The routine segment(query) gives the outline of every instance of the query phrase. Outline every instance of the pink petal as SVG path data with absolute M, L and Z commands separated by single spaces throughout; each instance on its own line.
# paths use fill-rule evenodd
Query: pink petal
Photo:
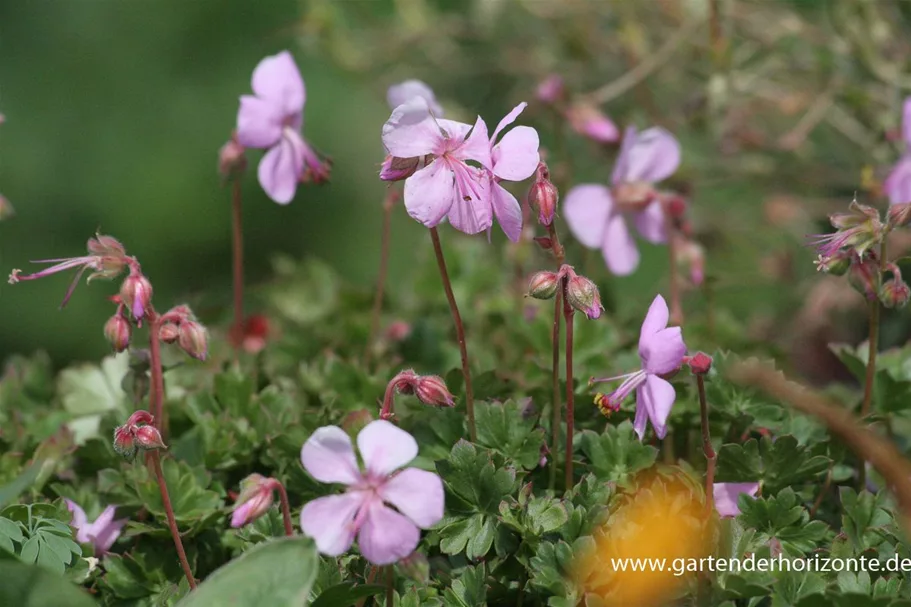
M 661 202 L 653 201 L 642 211 L 634 215 L 634 224 L 641 235 L 648 241 L 655 244 L 666 243 L 666 233 L 665 218 Z
M 433 473 L 415 468 L 409 468 L 402 471 L 391 478 L 380 488 L 379 494 L 382 499 L 394 506 L 403 514 L 412 520 L 418 527 L 426 529 L 434 525 L 443 517 L 444 509 L 444 490 L 440 477 Z
M 453 203 L 448 214 L 448 219 L 453 227 L 467 234 L 475 234 L 488 229 L 492 224 L 492 205 L 490 189 L 491 181 L 482 171 L 456 161 L 452 161 L 448 164 L 453 172 L 456 190 L 453 199 Z
M 597 184 L 585 184 L 572 188 L 568 193 L 563 204 L 562 214 L 575 238 L 588 248 L 598 248 L 602 246 L 608 220 L 612 212 L 614 204 L 609 189 L 605 186 Z
M 669 316 L 669 310 L 666 302 L 663 297 L 659 294 L 655 298 L 649 308 L 640 330 L 639 346 L 640 350 L 644 347 L 646 340 L 659 331 L 667 327 Z
M 337 426 L 326 426 L 318 429 L 314 432 L 302 447 L 301 458 L 304 469 L 315 479 L 324 483 L 340 483 L 348 485 L 354 484 L 361 480 L 361 476 L 351 441 L 347 433 Z
M 658 438 L 664 439 L 667 431 L 667 419 L 675 400 L 675 390 L 671 384 L 658 376 L 649 374 L 644 384 L 637 388 L 637 408 L 643 404 Z
M 683 358 L 686 353 L 686 346 L 683 340 L 680 327 L 670 327 L 659 331 L 640 340 L 639 353 L 644 369 L 649 373 L 661 375 L 669 373 L 679 368 L 682 364 Z
M 640 441 L 644 440 L 645 433 L 647 428 L 648 414 L 646 410 L 646 405 L 637 397 L 635 415 L 633 425 L 635 431 Z
M 602 247 L 602 253 L 608 268 L 613 274 L 621 276 L 631 274 L 639 264 L 639 253 L 635 242 L 626 225 L 625 220 L 622 214 L 618 213 L 612 215 L 608 220 Z
M 911 202 L 911 155 L 905 155 L 899 161 L 892 170 L 886 179 L 883 185 L 885 191 L 889 198 L 891 204 L 900 204 Z
M 539 138 L 536 130 L 527 126 L 518 126 L 509 131 L 492 150 L 492 161 L 495 175 L 509 181 L 522 181 L 533 175 L 540 160 L 538 149 L 539 145 Z
M 302 141 L 298 135 L 287 129 L 277 146 L 271 148 L 263 157 L 258 167 L 258 177 L 262 188 L 273 201 L 280 204 L 288 204 L 293 198 L 303 170 L 304 150 Z
M 499 134 L 508 126 L 513 123 L 527 106 L 527 102 L 522 102 L 510 111 L 498 124 L 490 138 L 491 142 L 495 142 Z
M 715 507 L 720 516 L 725 517 L 731 517 L 739 515 L 738 499 L 741 494 L 745 493 L 754 497 L 759 489 L 759 482 L 755 483 L 715 483 L 713 486 L 713 495 Z
M 394 563 L 410 555 L 416 548 L 420 538 L 420 533 L 417 527 L 406 517 L 383 505 L 379 501 L 371 503 L 366 520 L 358 535 L 358 544 L 361 552 L 366 559 L 375 565 L 385 565 Z
M 246 95 L 240 98 L 240 105 L 237 117 L 237 133 L 238 141 L 242 146 L 250 148 L 269 148 L 276 144 L 281 137 L 283 115 L 279 106 L 270 101 Z
M 638 131 L 635 126 L 629 125 L 625 130 L 621 145 L 614 167 L 611 178 L 612 184 L 617 185 L 624 182 L 631 181 L 628 177 L 629 169 L 629 164 L 632 150 L 635 145 Z
M 420 97 L 416 97 L 394 109 L 390 117 L 384 125 L 382 131 L 382 140 L 385 147 L 392 156 L 403 158 L 412 158 L 440 152 L 446 147 L 446 141 L 441 132 L 441 128 L 431 116 L 426 100 Z
M 471 132 L 472 125 L 447 119 L 438 119 L 435 123 L 446 133 L 446 137 L 450 140 L 450 143 L 458 144 L 462 143 Z M 457 144 L 451 147 L 457 147 Z
M 83 509 L 78 504 L 68 499 L 64 499 L 68 508 L 73 515 L 73 518 L 70 524 L 75 528 L 79 529 L 86 525 L 87 521 L 87 516 Z
M 479 163 L 484 167 L 488 169 L 492 169 L 490 141 L 486 124 L 479 115 L 475 124 L 470 133 L 463 143 L 454 149 L 451 154 L 454 159 L 465 161 L 466 160 L 473 160 Z
M 662 181 L 674 173 L 679 166 L 681 153 L 679 143 L 671 133 L 660 127 L 653 127 L 638 134 L 628 151 L 627 163 L 624 181 L 630 182 L 641 181 L 652 183 Z
M 292 56 L 287 50 L 276 55 L 264 58 L 254 70 L 252 78 L 252 88 L 256 95 L 277 104 L 286 115 L 302 112 L 306 98 L 304 82 Z
M 97 552 L 107 552 L 121 534 L 121 530 L 128 523 L 127 519 L 123 519 L 112 522 L 96 533 L 93 542 Z
M 426 101 L 429 108 L 435 117 L 442 117 L 443 111 L 437 102 L 433 90 L 423 82 L 418 80 L 412 79 L 389 87 L 387 91 L 387 102 L 392 110 L 416 97 L 421 97 Z
M 404 189 L 404 204 L 409 215 L 427 227 L 433 227 L 439 224 L 449 211 L 452 206 L 456 191 L 452 172 L 443 159 L 438 158 L 406 179 Z
M 230 525 L 234 528 L 238 528 L 244 526 L 248 521 L 249 516 L 255 505 L 254 500 L 248 500 L 242 504 L 233 511 Z
M 902 130 L 903 138 L 907 145 L 911 146 L 911 97 L 908 97 L 904 102 L 903 107 Z
M 508 191 L 498 184 L 494 182 L 490 192 L 493 210 L 495 216 L 499 224 L 508 238 L 513 242 L 518 242 L 521 234 L 523 219 L 521 207 L 515 197 Z
M 315 540 L 318 550 L 323 554 L 330 556 L 339 556 L 349 549 L 357 531 L 353 522 L 359 508 L 366 505 L 363 493 L 357 492 L 349 492 L 344 494 L 324 497 L 316 499 L 306 504 L 302 510 L 300 519 L 302 532 Z
M 384 420 L 376 420 L 364 427 L 358 434 L 357 441 L 359 451 L 369 474 L 380 477 L 386 476 L 405 465 L 415 458 L 418 452 L 418 446 L 414 438 L 407 432 Z

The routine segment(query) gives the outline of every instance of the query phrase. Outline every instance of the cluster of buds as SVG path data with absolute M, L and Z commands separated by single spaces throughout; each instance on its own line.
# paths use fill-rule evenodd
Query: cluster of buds
M 394 393 L 416 396 L 421 403 L 436 407 L 451 407 L 455 406 L 454 398 L 441 377 L 433 375 L 418 375 L 414 370 L 408 369 L 400 372 L 391 379 L 387 386 L 380 414 L 381 419 L 387 420 L 393 418 L 393 399 Z
M 541 225 L 546 226 L 550 226 L 553 222 L 556 212 L 559 199 L 559 194 L 555 185 L 551 182 L 549 170 L 547 166 L 544 162 L 539 162 L 535 175 L 534 181 L 528 193 L 528 202 L 531 208 L 538 213 L 538 220 Z
M 529 284 L 529 295 L 534 298 L 544 300 L 553 298 L 562 283 L 566 300 L 573 309 L 583 313 L 590 319 L 596 319 L 600 317 L 603 308 L 597 286 L 590 280 L 583 276 L 577 274 L 571 266 L 564 264 L 557 273 L 545 271 L 535 273 L 531 278 Z
M 118 304 L 115 314 L 110 317 L 104 326 L 104 335 L 116 353 L 124 352 L 130 345 L 132 334 L 132 326 L 124 311 L 124 306 L 119 295 L 111 298 L 111 300 Z
M 208 333 L 205 327 L 197 321 L 191 309 L 185 305 L 178 305 L 162 315 L 159 324 L 159 338 L 166 343 L 175 343 L 190 356 L 199 360 L 203 361 L 207 358 L 208 350 Z
M 138 450 L 146 451 L 150 450 L 167 449 L 158 430 L 154 425 L 154 417 L 145 410 L 138 410 L 131 415 L 126 424 L 115 429 L 114 434 L 113 446 L 115 451 L 129 461 L 133 460 Z
M 281 486 L 278 480 L 253 473 L 241 482 L 241 491 L 235 503 L 232 513 L 231 524 L 232 528 L 240 528 L 256 520 L 268 511 L 273 503 L 273 492 Z

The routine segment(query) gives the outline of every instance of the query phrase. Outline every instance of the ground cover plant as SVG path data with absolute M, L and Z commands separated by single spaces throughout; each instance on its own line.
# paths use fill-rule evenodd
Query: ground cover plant
M 715 1 L 703 12 L 670 11 L 674 32 L 661 47 L 602 88 L 582 95 L 555 65 L 492 116 L 451 108 L 429 83 L 412 76 L 386 84 L 388 118 L 363 135 L 385 150 L 374 162 L 386 194 L 377 203 L 379 255 L 363 255 L 377 269 L 374 288 L 354 286 L 319 259 L 276 257 L 270 282 L 247 284 L 243 204 L 251 182 L 278 205 L 301 204 L 301 194 L 347 178 L 333 160 L 333 142 L 311 140 L 306 105 L 322 91 L 308 87 L 294 48 L 249 58 L 250 86 L 225 102 L 237 105 L 236 121 L 211 148 L 231 209 L 232 310 L 207 316 L 195 302 L 163 301 L 144 253 L 117 237 L 117 225 L 87 236 L 86 250 L 9 269 L 8 299 L 42 281 L 60 283 L 61 303 L 47 302 L 47 313 L 73 316 L 67 304 L 77 297 L 110 302 L 111 316 L 96 332 L 111 354 L 57 371 L 41 348 L 5 360 L 0 394 L 0 604 L 38 607 L 198 605 L 430 606 L 787 605 L 911 606 L 911 463 L 906 456 L 911 405 L 911 353 L 897 327 L 911 294 L 901 274 L 911 218 L 910 97 L 894 108 L 895 153 L 857 177 L 856 193 L 841 195 L 791 251 L 793 263 L 860 319 L 865 335 L 859 344 L 825 343 L 850 381 L 811 382 L 775 340 L 745 322 L 717 301 L 714 286 L 725 281 L 725 253 L 700 229 L 700 197 L 678 177 L 692 152 L 637 86 L 695 34 L 705 33 L 713 76 L 730 78 L 739 46 Z M 793 149 L 825 120 L 856 135 L 857 127 L 833 109 L 842 93 L 839 75 L 785 139 Z M 860 59 L 879 83 L 870 90 L 910 88 L 885 61 L 893 50 L 872 45 Z M 420 237 L 405 272 L 390 272 L 389 257 L 401 241 L 391 219 L 400 214 Z M 613 97 L 638 89 L 649 116 L 603 113 Z M 705 565 L 723 559 L 800 563 L 783 570 Z M 806 297 L 817 317 L 832 312 L 812 289 Z M 849 24 L 889 16 L 870 9 Z M 579 163 L 600 166 L 596 173 L 578 171 Z M 641 283 L 616 280 L 648 273 Z

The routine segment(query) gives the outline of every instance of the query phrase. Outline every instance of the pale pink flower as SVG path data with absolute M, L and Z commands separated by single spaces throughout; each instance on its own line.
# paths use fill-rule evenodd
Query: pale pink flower
M 306 95 L 304 82 L 291 54 L 285 50 L 277 55 L 267 57 L 258 64 L 252 75 L 252 88 L 255 95 L 241 95 L 237 121 L 237 138 L 242 147 L 268 149 L 258 166 L 258 177 L 261 185 L 269 197 L 279 204 L 287 204 L 293 199 L 298 182 L 312 180 L 319 183 L 328 179 L 328 166 L 306 142 L 301 133 Z
M 759 489 L 759 482 L 752 483 L 715 483 L 713 486 L 713 496 L 715 508 L 718 513 L 721 517 L 734 517 L 740 514 L 738 503 L 738 499 L 741 494 L 746 494 L 755 497 Z
M 663 439 L 667 431 L 667 421 L 676 396 L 674 386 L 662 377 L 678 370 L 682 365 L 686 350 L 680 327 L 668 327 L 669 311 L 665 300 L 659 294 L 651 305 L 641 327 L 639 342 L 639 355 L 642 367 L 635 372 L 610 378 L 592 379 L 591 383 L 623 380 L 620 386 L 608 396 L 600 396 L 595 400 L 602 412 L 617 411 L 627 396 L 635 390 L 636 394 L 636 412 L 633 426 L 640 440 L 644 438 L 647 422 L 651 422 L 658 437 Z
M 889 198 L 891 204 L 901 204 L 911 202 L 911 149 L 907 149 L 911 146 L 911 96 L 904 101 L 902 124 L 902 137 L 905 143 L 906 150 L 900 159 L 893 168 L 883 184 L 884 189 Z
M 436 474 L 415 468 L 396 471 L 416 457 L 419 447 L 411 435 L 387 421 L 377 419 L 364 427 L 357 436 L 357 445 L 367 471 L 360 471 L 350 439 L 345 431 L 336 426 L 323 427 L 315 431 L 302 448 L 301 459 L 304 467 L 313 478 L 324 483 L 340 483 L 347 486 L 346 493 L 319 498 L 306 504 L 301 513 L 301 527 L 304 533 L 314 539 L 320 552 L 329 556 L 338 556 L 350 549 L 356 535 L 361 554 L 374 565 L 392 564 L 410 555 L 416 548 L 420 538 L 420 529 L 430 528 L 442 518 L 444 509 L 444 493 L 442 481 Z
M 391 110 L 406 103 L 415 97 L 421 97 L 426 101 L 429 109 L 435 117 L 440 118 L 443 116 L 443 110 L 437 101 L 433 90 L 426 84 L 420 80 L 412 79 L 390 86 L 387 92 L 387 102 Z
M 127 519 L 114 520 L 116 506 L 108 506 L 94 522 L 89 522 L 83 509 L 73 501 L 66 499 L 67 507 L 73 515 L 70 525 L 76 529 L 76 541 L 81 544 L 93 544 L 96 555 L 107 552 L 120 535 L 122 528 L 128 523 Z
M 399 159 L 410 159 L 431 156 L 432 160 L 405 179 L 404 202 L 408 214 L 427 227 L 434 227 L 447 218 L 456 229 L 469 234 L 476 234 L 489 228 L 492 223 L 492 212 L 490 200 L 490 180 L 485 171 L 492 168 L 490 141 L 485 123 L 479 116 L 473 127 L 467 124 L 433 117 L 424 97 L 415 97 L 397 107 L 383 127 L 382 139 L 389 155 Z M 478 163 L 482 168 L 468 165 L 468 160 Z
M 566 111 L 566 116 L 572 128 L 578 133 L 600 143 L 614 143 L 620 138 L 619 130 L 613 121 L 594 106 L 584 103 L 578 103 L 569 107 Z
M 555 103 L 563 97 L 565 90 L 564 79 L 558 74 L 551 74 L 537 85 L 536 95 L 538 99 L 544 103 L 551 104 Z
M 675 172 L 680 162 L 680 146 L 672 134 L 660 127 L 654 127 L 637 134 L 635 127 L 628 127 L 612 175 L 612 188 L 599 184 L 585 184 L 574 187 L 568 193 L 563 204 L 563 214 L 574 236 L 586 247 L 599 248 L 610 271 L 617 275 L 629 275 L 639 264 L 639 254 L 636 243 L 627 227 L 626 214 L 631 215 L 636 228 L 645 239 L 655 244 L 665 242 L 664 212 L 651 184 L 664 180 Z

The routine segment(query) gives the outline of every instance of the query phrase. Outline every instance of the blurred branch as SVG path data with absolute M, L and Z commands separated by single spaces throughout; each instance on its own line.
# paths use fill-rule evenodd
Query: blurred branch
M 590 100 L 598 104 L 604 104 L 628 91 L 670 60 L 677 52 L 679 47 L 695 36 L 706 22 L 702 17 L 689 20 L 653 54 L 645 59 L 635 67 L 618 78 L 594 91 L 588 95 Z
M 819 95 L 807 111 L 790 131 L 779 138 L 778 144 L 783 150 L 793 151 L 803 144 L 809 135 L 825 118 L 827 114 L 834 104 L 835 95 L 839 87 L 833 82 Z

